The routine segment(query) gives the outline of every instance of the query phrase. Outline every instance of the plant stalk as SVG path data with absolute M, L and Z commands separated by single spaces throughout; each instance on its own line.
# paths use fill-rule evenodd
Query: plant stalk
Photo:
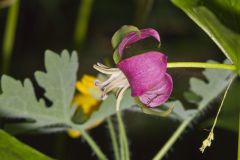
M 213 69 L 222 69 L 236 71 L 236 69 L 237 69 L 235 65 L 229 64 L 225 64 L 209 63 L 193 62 L 170 62 L 167 64 L 167 68 L 203 68 L 208 69 L 206 68 Z
M 119 149 L 118 145 L 117 138 L 114 128 L 113 123 L 110 117 L 108 119 L 107 117 L 107 122 L 110 135 L 113 147 L 114 154 L 114 158 L 115 160 L 119 160 L 120 156 L 119 155 Z
M 89 18 L 91 13 L 92 7 L 94 0 L 81 0 L 80 6 L 79 6 L 77 19 L 75 27 L 74 37 L 74 41 L 75 45 L 78 49 L 78 51 L 80 47 L 80 50 L 82 46 L 86 37 L 87 32 L 88 30 Z
M 10 7 L 8 10 L 6 23 L 4 35 L 2 50 L 3 54 L 2 63 L 2 71 L 3 73 L 7 73 L 9 70 L 12 53 L 14 44 L 16 30 L 17 26 L 18 14 L 19 10 L 20 0 L 16 0 L 16 2 L 10 6 Z
M 117 116 L 119 128 L 119 134 L 120 148 L 121 160 L 130 160 L 130 156 L 129 151 L 128 141 L 125 128 L 122 118 L 121 112 L 119 112 L 121 111 L 117 112 Z

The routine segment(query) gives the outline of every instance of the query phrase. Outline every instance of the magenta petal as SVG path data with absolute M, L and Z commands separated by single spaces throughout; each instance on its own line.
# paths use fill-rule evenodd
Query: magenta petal
M 150 90 L 146 92 L 141 96 L 139 97 L 141 102 L 145 104 L 146 106 L 151 107 L 155 107 L 160 105 L 166 102 L 171 94 L 173 87 L 173 83 L 172 79 L 170 75 L 166 73 L 165 75 L 157 85 Z
M 149 52 L 128 58 L 123 60 L 117 65 L 120 70 L 124 73 L 128 80 L 129 81 L 132 92 L 132 96 L 140 96 L 151 89 L 158 84 L 161 79 L 165 76 L 167 64 L 167 56 L 159 52 L 153 51 L 149 51 Z
M 146 28 L 148 29 L 143 29 L 138 32 L 132 32 L 126 35 L 123 39 L 119 45 L 118 50 L 120 58 L 121 57 L 122 57 L 123 52 L 126 47 L 136 42 L 141 40 L 152 36 L 153 37 L 159 42 L 160 42 L 160 37 L 157 31 L 151 28 Z

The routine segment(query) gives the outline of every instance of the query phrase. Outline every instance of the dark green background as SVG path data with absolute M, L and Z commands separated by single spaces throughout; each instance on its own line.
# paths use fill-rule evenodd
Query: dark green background
M 156 0 L 147 18 L 140 23 L 135 22 L 141 17 L 143 13 L 136 13 L 136 0 L 95 0 L 93 6 L 89 22 L 89 26 L 86 39 L 83 46 L 75 46 L 73 37 L 78 7 L 81 1 L 79 0 L 22 0 L 20 8 L 19 18 L 10 73 L 9 74 L 15 78 L 22 79 L 29 77 L 33 80 L 33 75 L 34 71 L 43 69 L 44 51 L 48 49 L 58 52 L 64 49 L 73 50 L 78 50 L 79 54 L 79 78 L 85 73 L 96 74 L 97 72 L 92 69 L 92 65 L 97 62 L 101 62 L 106 58 L 112 59 L 111 37 L 122 25 L 129 24 L 136 25 L 141 28 L 152 27 L 159 31 L 162 44 L 161 51 L 168 55 L 169 62 L 178 61 L 197 61 L 201 62 L 211 59 L 222 61 L 225 57 L 217 47 L 203 31 L 195 24 L 179 9 L 174 6 L 170 1 L 162 0 Z M 210 105 L 209 109 L 190 127 L 183 134 L 167 155 L 165 159 L 173 160 L 177 159 L 194 160 L 203 159 L 207 160 L 222 159 L 235 160 L 237 155 L 237 133 L 228 131 L 223 129 L 216 129 L 215 133 L 216 139 L 213 143 L 211 148 L 202 155 L 198 149 L 209 132 L 204 131 L 200 124 L 209 118 L 214 116 L 219 105 L 216 101 Z M 125 112 L 124 117 L 130 142 L 131 156 L 133 160 L 147 160 L 152 158 L 176 128 L 178 123 L 171 120 L 153 117 L 137 113 Z M 72 139 L 62 132 L 61 134 L 38 135 L 17 135 L 19 139 L 46 154 L 52 157 L 65 160 L 80 160 L 96 159 L 87 144 L 80 139 Z M 189 85 L 188 81 L 190 76 L 202 77 L 201 70 L 195 69 L 178 69 L 170 71 L 174 79 L 174 92 L 172 96 L 173 99 L 181 99 L 190 108 L 195 106 L 187 104 L 183 97 L 183 92 L 188 89 Z M 112 152 L 109 135 L 106 129 L 106 123 L 90 131 L 93 136 L 107 154 L 113 157 Z M 2 41 L 6 17 L 6 8 L 0 11 L 0 45 Z M 239 105 L 239 91 L 235 91 L 225 107 L 231 106 L 233 104 Z M 42 96 L 43 92 L 35 83 L 38 92 L 38 96 Z

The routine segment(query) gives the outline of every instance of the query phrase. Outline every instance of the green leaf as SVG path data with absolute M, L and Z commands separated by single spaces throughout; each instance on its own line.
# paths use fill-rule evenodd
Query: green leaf
M 123 26 L 117 31 L 115 33 L 112 38 L 112 41 L 111 41 L 113 49 L 114 49 L 113 58 L 114 62 L 117 64 L 120 60 L 121 57 L 119 57 L 118 48 L 117 48 L 120 42 L 121 42 L 125 35 L 131 32 L 136 32 L 140 30 L 137 27 L 129 25 L 125 25 Z
M 172 114 L 169 115 L 169 118 L 176 119 L 180 121 L 183 121 L 188 118 L 195 114 L 197 111 L 197 109 L 185 109 L 182 103 L 180 102 L 182 101 L 176 100 L 174 101 L 168 102 L 164 104 L 164 107 L 169 108 L 173 106 L 174 106 L 172 113 Z
M 114 114 L 116 114 L 116 99 L 114 95 L 112 94 L 110 95 L 109 95 L 107 99 L 103 101 L 103 102 L 99 108 L 99 110 L 93 113 L 89 119 L 83 124 L 82 123 L 81 127 L 86 128 L 90 127 L 88 126 L 93 126 L 97 122 L 101 121 L 106 118 Z M 121 102 L 120 106 L 120 110 L 123 110 L 129 108 L 134 105 L 135 105 L 134 99 L 131 97 L 131 93 L 130 90 L 127 90 L 124 95 L 123 100 Z
M 201 99 L 201 97 L 189 91 L 185 92 L 184 93 L 184 98 L 190 100 L 189 102 L 194 103 L 198 103 Z
M 1 84 L 3 93 L 0 96 L 0 115 L 3 117 L 22 118 L 32 120 L 23 123 L 13 124 L 8 124 L 5 128 L 15 132 L 20 132 L 28 130 L 32 130 L 47 127 L 53 127 L 61 128 L 65 130 L 67 125 L 71 124 L 71 119 L 72 113 L 71 102 L 75 91 L 76 73 L 78 65 L 76 52 L 73 52 L 71 57 L 67 51 L 63 51 L 60 56 L 50 51 L 46 51 L 45 55 L 45 59 L 46 73 L 38 71 L 35 75 L 37 81 L 40 86 L 44 88 L 45 92 L 45 97 L 53 103 L 50 107 L 46 107 L 43 99 L 37 100 L 34 91 L 31 81 L 29 79 L 25 79 L 23 84 L 19 81 L 7 76 L 2 76 Z M 18 130 L 15 130 L 17 126 Z
M 198 78 L 194 78 L 194 77 L 190 79 L 190 91 L 197 95 L 201 97 L 201 101 L 195 104 L 197 104 L 200 111 L 205 108 L 208 104 L 210 102 L 215 98 L 225 89 L 229 82 L 229 78 L 232 73 L 231 71 L 225 70 L 210 69 L 206 69 L 203 73 L 207 81 L 208 82 L 205 82 L 202 80 Z M 217 63 L 213 61 L 212 61 L 208 61 L 208 63 Z M 190 99 L 189 101 L 191 102 L 192 100 Z
M 34 149 L 22 143 L 15 138 L 9 135 L 5 132 L 2 130 L 0 130 L 0 140 L 1 138 L 0 145 L 0 154 L 1 160 L 37 160 L 52 160 L 52 158 L 46 156 Z
M 186 13 L 198 26 L 202 28 L 217 45 L 221 49 L 228 59 L 232 61 L 236 65 L 238 69 L 238 73 L 240 74 L 240 0 L 210 0 L 212 1 L 204 0 L 172 0 L 172 2 Z

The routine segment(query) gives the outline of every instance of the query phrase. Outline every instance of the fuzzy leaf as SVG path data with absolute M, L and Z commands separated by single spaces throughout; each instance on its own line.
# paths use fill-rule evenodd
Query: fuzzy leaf
M 116 99 L 114 95 L 109 95 L 109 96 L 101 105 L 98 111 L 94 112 L 91 116 L 90 119 L 80 126 L 83 128 L 86 128 L 93 125 L 97 122 L 101 121 L 106 118 L 116 113 Z M 125 110 L 123 109 L 129 108 L 134 105 L 135 105 L 134 99 L 131 96 L 130 90 L 129 90 L 127 91 L 126 91 L 122 101 L 121 102 L 120 110 Z
M 225 89 L 229 82 L 229 78 L 232 73 L 231 71 L 225 70 L 209 69 L 205 69 L 207 70 L 203 71 L 203 74 L 207 80 L 207 82 L 205 82 L 202 80 L 198 78 L 194 78 L 194 77 L 190 79 L 190 91 L 191 91 L 195 94 L 201 97 L 201 101 L 200 101 L 197 103 L 196 104 L 198 105 L 198 109 L 201 110 L 205 108 L 208 104 L 210 102 L 214 99 Z M 213 61 L 212 61 L 208 61 L 208 63 L 217 63 Z
M 67 51 L 63 51 L 60 56 L 50 51 L 46 51 L 45 55 L 45 59 L 46 73 L 37 71 L 35 75 L 37 81 L 40 86 L 44 88 L 46 98 L 50 100 L 53 104 L 49 107 L 46 107 L 43 99 L 37 100 L 34 91 L 31 81 L 29 79 L 25 79 L 23 84 L 19 81 L 7 76 L 2 76 L 1 83 L 2 89 L 2 93 L 0 96 L 0 116 L 4 117 L 19 118 L 29 119 L 32 120 L 23 123 L 13 124 L 8 124 L 5 128 L 19 128 L 19 130 L 14 130 L 18 132 L 28 130 L 32 130 L 46 127 L 51 126 L 63 127 L 65 129 L 67 125 L 71 123 L 71 102 L 75 91 L 76 73 L 78 65 L 77 59 L 77 55 L 74 51 L 70 57 L 69 53 Z
M 197 112 L 197 109 L 185 109 L 182 103 L 180 102 L 182 101 L 177 100 L 169 102 L 168 102 L 163 105 L 168 108 L 172 106 L 174 106 L 172 113 L 172 114 L 169 115 L 169 118 L 176 119 L 180 121 L 182 121 L 188 118 Z
M 2 130 L 0 130 L 0 140 L 1 138 L 0 145 L 0 154 L 1 160 L 22 160 L 26 159 L 31 160 L 52 160 L 52 158 L 46 156 L 32 148 L 22 143 Z

